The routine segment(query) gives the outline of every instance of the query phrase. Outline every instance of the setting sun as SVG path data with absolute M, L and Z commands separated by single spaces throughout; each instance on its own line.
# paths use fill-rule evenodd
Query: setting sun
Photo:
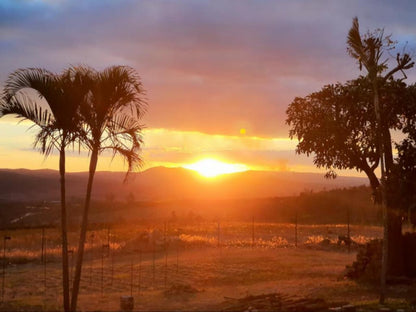
M 214 159 L 206 158 L 208 159 L 203 159 L 195 163 L 183 166 L 185 168 L 190 169 L 196 171 L 201 175 L 207 177 L 214 177 L 222 174 L 226 174 L 238 172 L 247 171 L 248 167 L 242 164 L 233 164 L 225 163 Z

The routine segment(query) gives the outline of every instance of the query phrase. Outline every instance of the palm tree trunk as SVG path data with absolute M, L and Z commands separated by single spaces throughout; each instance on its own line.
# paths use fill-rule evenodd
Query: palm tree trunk
M 72 291 L 71 304 L 71 311 L 76 311 L 81 277 L 84 249 L 88 224 L 88 218 L 91 196 L 93 182 L 97 164 L 98 160 L 98 148 L 93 148 L 90 161 L 88 182 L 85 202 L 82 221 L 78 250 L 76 265 L 75 273 Z
M 60 150 L 59 166 L 60 180 L 61 202 L 61 224 L 62 246 L 62 273 L 63 291 L 64 311 L 66 312 L 70 311 L 69 282 L 69 276 L 68 253 L 67 226 L 66 196 L 65 181 L 65 148 L 63 143 Z

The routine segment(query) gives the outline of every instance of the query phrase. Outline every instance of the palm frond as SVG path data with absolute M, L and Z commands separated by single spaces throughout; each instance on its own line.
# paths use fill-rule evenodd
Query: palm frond
M 358 58 L 363 52 L 363 45 L 359 29 L 359 25 L 358 18 L 354 16 L 351 29 L 349 30 L 347 38 L 348 50 L 353 57 Z
M 35 148 L 39 148 L 40 152 L 45 155 L 45 159 L 46 158 L 50 155 L 54 148 L 58 149 L 58 151 L 61 147 L 62 143 L 61 137 L 61 133 L 58 131 L 56 129 L 53 125 L 49 125 L 51 126 L 43 127 L 37 134 L 33 143 L 33 147 Z
M 109 121 L 106 128 L 101 141 L 101 151 L 106 150 L 111 150 L 113 154 L 113 158 L 118 155 L 121 156 L 128 166 L 127 170 L 126 179 L 129 173 L 130 172 L 140 168 L 142 164 L 142 160 L 139 155 L 143 143 L 142 134 L 143 125 L 140 124 L 138 119 L 126 114 L 119 114 Z
M 0 116 L 9 115 L 16 115 L 17 118 L 24 120 L 29 120 L 41 127 L 47 126 L 53 122 L 54 118 L 51 112 L 47 109 L 39 105 L 24 93 L 21 93 L 8 99 L 8 101 L 4 100 L 0 105 Z
M 132 68 L 125 66 L 113 66 L 107 68 L 100 72 L 89 70 L 88 74 L 93 82 L 91 85 L 91 90 L 87 96 L 80 110 L 83 120 L 87 126 L 89 137 L 85 145 L 105 147 L 108 144 L 112 146 L 117 146 L 117 136 L 120 136 L 120 141 L 129 141 L 132 137 L 135 145 L 139 145 L 141 139 L 132 134 L 135 132 L 141 132 L 142 126 L 137 122 L 144 113 L 145 101 L 143 98 L 145 92 L 141 83 L 140 78 Z M 130 129 L 130 139 L 127 129 Z
M 16 95 L 19 91 L 25 88 L 31 88 L 37 91 L 39 96 L 43 98 L 45 91 L 52 87 L 57 77 L 51 72 L 47 70 L 40 68 L 26 68 L 24 69 L 19 69 L 14 72 L 10 74 L 4 85 L 3 93 L 6 101 L 7 101 L 12 97 Z
M 131 115 L 120 113 L 115 116 L 114 115 L 109 125 L 114 133 L 126 133 L 130 131 L 141 132 L 145 126 L 139 122 L 140 120 L 136 118 L 133 118 Z
M 125 177 L 124 182 L 127 180 L 129 173 L 133 172 L 136 170 L 140 169 L 142 166 L 142 160 L 138 153 L 138 151 L 132 148 L 132 149 L 125 148 L 121 146 L 112 146 L 111 149 L 113 153 L 113 158 L 117 155 L 121 155 L 123 159 L 127 164 L 127 169 Z
M 351 56 L 359 61 L 360 69 L 361 71 L 362 67 L 362 62 L 364 61 L 365 55 L 365 51 L 361 37 L 359 29 L 359 25 L 358 18 L 354 16 L 351 29 L 349 31 L 347 38 L 347 46 L 348 44 L 347 50 L 348 52 Z
M 51 151 L 53 147 L 60 149 L 76 142 L 80 143 L 86 136 L 85 128 L 82 125 L 82 119 L 80 113 L 80 108 L 86 100 L 91 87 L 90 69 L 86 67 L 70 67 L 58 75 L 44 69 L 36 68 L 19 69 L 9 75 L 3 93 L 4 102 L 0 107 L 0 114 L 15 114 L 17 117 L 30 120 L 41 127 L 41 131 L 38 135 L 34 143 L 47 156 Z M 25 91 L 26 88 L 30 88 L 36 91 L 38 96 L 46 101 L 48 105 L 43 105 L 36 103 L 32 94 L 28 95 Z
M 112 66 L 99 73 L 97 81 L 97 88 L 100 93 L 101 107 L 100 106 L 102 116 L 114 115 L 118 110 L 129 110 L 131 114 L 140 118 L 143 114 L 145 110 L 146 102 L 144 98 L 145 91 L 143 87 L 139 76 L 134 69 L 126 66 Z
M 36 91 L 39 97 L 45 99 L 55 119 L 57 127 L 62 129 L 66 129 L 70 132 L 76 130 L 80 123 L 78 111 L 80 104 L 84 99 L 89 89 L 83 78 L 86 77 L 84 70 L 73 68 L 68 69 L 59 75 L 44 69 L 38 68 L 28 68 L 24 69 L 19 69 L 10 74 L 5 84 L 3 93 L 6 101 L 20 93 L 20 91 L 26 88 L 30 88 Z

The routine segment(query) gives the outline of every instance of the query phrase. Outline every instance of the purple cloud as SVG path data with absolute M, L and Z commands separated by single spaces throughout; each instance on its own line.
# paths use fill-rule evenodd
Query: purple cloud
M 295 96 L 303 96 L 318 89 L 324 84 L 352 79 L 360 74 L 355 63 L 346 53 L 346 36 L 353 17 L 358 15 L 363 30 L 383 27 L 401 42 L 408 41 L 408 49 L 414 50 L 416 40 L 414 16 L 416 5 L 413 1 L 390 2 L 386 1 L 231 1 L 56 1 L 17 1 L 5 0 L 0 5 L 0 53 L 2 61 L 0 65 L 0 82 L 4 81 L 10 72 L 20 67 L 37 66 L 57 71 L 71 64 L 87 64 L 100 69 L 113 64 L 132 65 L 141 75 L 149 97 L 149 111 L 145 121 L 148 127 L 159 127 L 183 130 L 196 130 L 209 133 L 235 134 L 242 127 L 247 127 L 252 135 L 271 137 L 287 136 L 287 129 L 284 124 L 286 107 Z M 415 75 L 411 73 L 409 81 L 414 81 Z

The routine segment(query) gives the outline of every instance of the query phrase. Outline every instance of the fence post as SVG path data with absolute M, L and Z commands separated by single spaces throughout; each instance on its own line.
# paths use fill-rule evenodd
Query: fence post
M 43 245 L 44 250 L 43 251 L 43 263 L 42 261 L 43 267 L 43 271 L 44 289 L 44 295 L 46 295 L 46 291 L 47 287 L 46 282 L 46 260 L 47 262 L 46 256 L 47 252 L 46 239 L 44 238 Z M 42 233 L 44 237 L 44 235 L 44 227 Z
M 133 271 L 134 267 L 133 262 L 133 256 L 131 259 L 131 263 L 130 270 L 131 270 L 130 274 L 131 272 L 130 277 L 130 296 L 133 297 Z
M 168 256 L 167 249 L 165 249 L 165 261 L 164 272 L 165 270 L 164 275 L 164 287 L 166 290 L 167 284 L 167 264 Z
M 3 257 L 2 280 L 2 303 L 4 302 L 5 286 L 5 276 L 6 260 L 6 241 L 11 239 L 11 237 L 9 236 L 4 236 L 3 251 Z
M 177 242 L 176 247 L 176 272 L 178 275 L 179 269 L 179 242 Z
M 295 247 L 297 247 L 298 239 L 298 213 L 297 208 L 295 211 Z
M 348 253 L 350 253 L 351 238 L 350 237 L 350 208 L 348 205 L 347 210 L 347 234 L 348 244 L 347 242 L 348 248 Z
M 91 255 L 90 272 L 90 287 L 92 284 L 93 274 L 93 270 L 94 254 L 94 238 L 95 236 L 93 231 L 90 235 L 91 243 Z
M 139 269 L 138 274 L 138 297 L 140 297 L 141 285 L 141 270 L 142 256 L 142 252 L 140 248 L 139 253 L 139 262 L 138 271 Z
M 164 274 L 164 287 L 166 290 L 167 284 L 167 256 L 168 258 L 167 249 L 167 225 L 165 221 L 164 226 L 164 247 L 165 257 Z
M 155 246 L 156 248 L 155 238 L 154 229 L 153 231 L 153 243 L 152 241 L 153 246 L 152 250 L 153 254 L 152 263 L 152 288 L 156 287 L 155 286 L 155 251 L 156 253 Z
M 111 280 L 110 284 L 111 286 L 113 285 L 114 273 L 114 252 L 112 251 L 110 252 L 111 262 Z
M 43 227 L 42 226 L 41 242 L 41 263 L 45 262 L 44 261 L 44 246 L 45 232 L 45 228 Z
M 109 246 L 107 244 L 103 244 L 101 250 L 101 294 L 103 297 L 104 283 L 104 253 L 105 249 L 109 250 Z
M 254 231 L 254 215 L 252 218 L 252 247 L 253 249 L 255 244 Z
M 73 259 L 74 251 L 75 250 L 71 249 L 69 251 L 68 249 L 68 254 L 72 255 L 71 256 L 70 265 L 69 282 L 69 285 L 72 285 L 73 268 Z
M 218 225 L 217 234 L 218 238 L 217 236 L 217 246 L 219 249 L 220 245 L 220 223 L 218 220 Z
M 108 225 L 107 232 L 107 242 L 108 250 L 107 255 L 110 256 L 110 225 Z

